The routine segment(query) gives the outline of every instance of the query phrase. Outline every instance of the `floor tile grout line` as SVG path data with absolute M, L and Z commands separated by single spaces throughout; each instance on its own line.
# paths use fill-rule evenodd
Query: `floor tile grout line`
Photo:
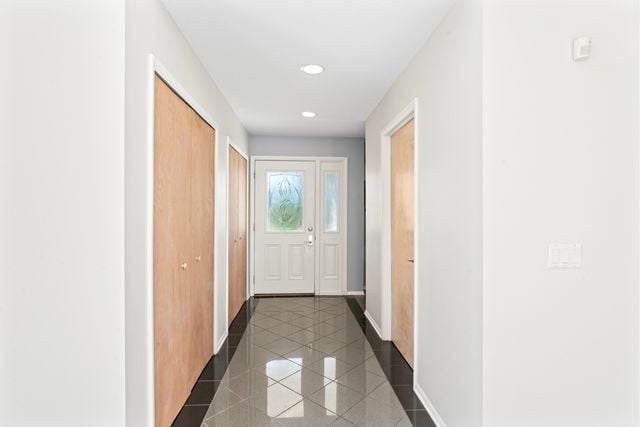
M 243 304 L 235 318 L 228 327 L 228 331 L 239 325 L 234 322 L 239 319 L 238 315 L 242 314 L 243 316 L 247 316 L 247 320 L 243 323 L 242 332 L 243 336 L 251 319 L 255 313 L 259 302 L 252 297 L 249 297 Z M 220 382 L 221 382 L 228 370 L 229 365 L 235 353 L 235 350 L 230 358 L 226 361 L 225 359 L 224 368 Z M 173 421 L 172 426 L 176 421 L 186 406 L 206 406 L 204 405 L 187 405 L 189 397 L 181 409 L 181 410 Z M 228 347 L 229 338 L 228 335 L 218 353 L 219 355 L 223 348 Z M 220 387 L 216 387 L 212 397 L 212 401 L 215 396 Z M 214 359 L 217 355 L 215 353 L 207 364 L 208 365 L 212 360 L 215 365 Z M 206 412 L 200 422 L 203 423 L 206 416 Z M 195 383 L 201 382 L 200 377 L 202 372 Z M 206 407 L 210 406 L 211 402 Z
M 356 320 L 360 326 L 367 340 L 371 343 L 370 337 L 367 333 L 366 329 L 373 331 L 373 329 L 364 315 L 363 309 L 362 308 L 353 297 L 345 297 L 347 304 Z M 413 378 L 409 384 L 393 384 L 386 371 L 382 366 L 382 362 L 374 348 L 372 343 L 371 345 L 375 356 L 381 366 L 383 372 L 397 397 L 407 416 L 409 415 L 408 411 L 401 399 L 395 386 L 409 386 L 414 397 L 419 402 L 421 402 L 413 390 Z M 393 365 L 389 364 L 389 369 L 393 366 L 399 366 L 404 369 L 411 369 L 400 365 Z M 397 352 L 398 350 L 393 346 L 388 350 Z M 427 415 L 430 419 L 430 416 L 427 411 Z M 366 328 L 368 324 L 370 328 Z M 363 320 L 361 323 L 359 319 Z M 381 340 L 381 342 L 387 342 Z
M 306 317 L 317 322 L 306 328 L 302 328 L 297 332 L 308 330 L 313 333 L 318 325 L 328 325 L 326 329 L 329 330 L 335 327 L 336 329 L 329 333 L 324 333 L 318 334 L 312 342 L 308 344 L 290 340 L 300 346 L 282 355 L 264 347 L 283 338 L 289 338 L 271 330 L 276 328 L 281 325 L 286 324 L 298 327 L 300 326 L 294 323 L 296 319 L 282 320 L 276 317 L 284 312 L 291 311 L 285 308 L 273 307 L 268 307 L 270 315 L 258 310 L 258 305 L 256 300 L 255 308 L 250 314 L 242 327 L 236 323 L 231 325 L 237 329 L 242 328 L 242 333 L 238 333 L 234 334 L 242 337 L 236 347 L 244 346 L 243 340 L 257 331 L 266 331 L 277 337 L 269 343 L 265 343 L 259 346 L 254 344 L 249 344 L 275 355 L 279 358 L 290 360 L 288 355 L 298 350 L 305 348 L 313 348 L 312 343 L 326 338 L 341 345 L 330 353 L 314 349 L 314 350 L 327 355 L 334 354 L 356 342 L 363 339 L 368 339 L 360 322 L 353 312 L 347 301 L 342 299 L 343 303 L 332 304 L 331 306 L 320 309 L 315 308 L 315 305 L 311 305 L 315 309 L 314 313 L 320 312 L 324 312 L 331 316 L 319 321 L 313 316 L 301 315 L 298 319 L 301 317 Z M 344 316 L 348 318 L 347 313 L 351 313 L 354 322 L 353 326 L 359 328 L 362 335 L 355 339 L 346 338 L 347 342 L 330 337 L 348 328 L 348 324 L 340 323 L 334 324 L 326 322 L 339 317 Z M 362 397 L 344 410 L 342 415 L 336 414 L 337 419 L 341 419 L 351 423 L 342 416 L 368 397 L 370 393 L 362 393 L 336 380 L 339 378 L 333 379 L 325 376 L 313 370 L 309 370 L 329 381 L 323 387 L 333 383 L 338 384 L 357 393 Z M 252 321 L 254 313 L 258 313 L 262 316 L 274 318 L 280 322 L 277 326 L 272 326 L 272 328 L 263 328 Z M 268 377 L 273 381 L 294 392 L 304 400 L 308 398 L 283 384 L 281 382 L 298 373 L 303 369 L 309 369 L 305 365 L 296 363 L 301 369 L 278 380 Z M 337 358 L 335 359 L 349 365 L 349 369 L 342 373 L 340 378 L 348 374 L 355 369 L 364 364 L 364 362 L 376 354 L 372 353 L 369 357 L 365 357 L 363 362 L 353 365 L 341 359 Z M 226 362 L 226 366 L 223 373 L 220 381 L 224 380 L 228 372 L 228 368 L 234 356 L 232 354 Z M 283 410 L 279 415 L 285 412 L 300 403 L 299 401 Z M 337 307 L 347 305 L 343 312 L 337 313 Z M 251 331 L 247 334 L 247 326 L 252 326 Z M 333 309 L 332 312 L 325 312 L 324 309 Z M 379 374 L 368 371 L 370 373 L 380 377 Z M 235 396 L 240 398 L 236 393 L 229 391 Z M 253 367 L 244 372 L 257 369 Z M 237 404 L 248 399 L 241 399 Z M 274 313 L 274 309 L 277 309 L 278 313 Z M 385 377 L 381 377 L 388 381 L 385 373 Z M 225 409 L 226 411 L 235 404 Z M 254 408 L 261 412 L 259 408 Z

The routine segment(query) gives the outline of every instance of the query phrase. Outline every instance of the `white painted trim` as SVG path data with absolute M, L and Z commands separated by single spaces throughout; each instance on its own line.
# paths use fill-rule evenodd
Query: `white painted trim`
M 640 54 L 640 32 L 639 30 L 637 37 L 638 35 L 638 50 L 637 54 Z M 637 376 L 636 381 L 637 379 L 637 385 L 640 386 L 640 370 L 638 370 Z M 640 340 L 637 340 L 637 351 L 640 352 Z M 637 397 L 637 404 L 639 408 L 640 406 L 640 393 Z M 640 9 L 637 13 L 636 19 L 640 19 Z M 637 303 L 639 303 L 640 305 L 640 293 L 639 293 L 637 298 Z M 637 319 L 635 320 L 639 322 L 640 325 L 640 314 L 639 312 Z M 640 98 L 640 84 L 637 89 L 638 90 L 638 94 L 637 94 Z M 638 117 L 640 123 L 640 114 Z M 637 234 L 637 237 L 640 237 L 640 234 Z M 487 164 L 483 160 L 483 164 Z M 483 294 L 485 294 L 484 291 Z M 484 192 L 484 187 L 483 190 Z M 484 358 L 484 353 L 483 356 Z M 484 400 L 483 403 L 484 405 Z
M 228 327 L 215 345 L 214 354 L 217 354 L 220 350 L 221 348 L 228 336 Z
M 418 97 L 414 99 L 384 127 L 380 135 L 381 145 L 381 180 L 382 202 L 381 208 L 382 224 L 382 258 L 381 262 L 382 302 L 381 310 L 382 336 L 384 340 L 391 340 L 392 309 L 391 304 L 391 190 L 391 135 L 409 121 L 414 118 L 414 285 L 413 348 L 414 370 L 413 374 L 414 384 L 416 383 L 419 364 L 418 345 L 419 335 L 417 318 L 418 308 L 417 304 L 419 291 L 418 284 L 420 260 L 419 241 L 419 190 L 420 186 L 419 171 L 419 151 L 420 143 L 419 134 Z
M 342 226 L 344 231 L 342 238 L 343 251 L 342 258 L 342 294 L 330 293 L 320 293 L 317 288 L 319 281 L 319 250 L 315 254 L 315 284 L 314 293 L 317 295 L 346 295 L 348 287 L 347 267 L 348 261 L 348 158 L 344 157 L 304 156 L 272 156 L 256 155 L 250 157 L 250 163 L 249 180 L 250 184 L 249 193 L 249 208 L 250 212 L 249 217 L 249 234 L 250 238 L 249 247 L 249 296 L 255 295 L 255 211 L 255 165 L 257 161 L 316 161 L 316 198 L 320 197 L 320 168 L 319 166 L 321 162 L 343 162 L 343 167 L 342 218 L 343 222 Z M 316 202 L 316 222 L 322 212 L 319 212 L 320 204 Z
M 327 161 L 336 162 L 343 161 L 347 157 L 321 156 L 273 156 L 257 155 L 253 155 L 249 157 L 254 161 Z
M 154 55 L 147 55 L 147 86 L 146 109 L 147 113 L 146 144 L 146 169 L 147 173 L 146 180 L 145 219 L 145 230 L 146 240 L 145 244 L 146 266 L 146 281 L 144 285 L 146 289 L 146 299 L 145 303 L 146 317 L 146 380 L 148 393 L 146 397 L 146 413 L 147 427 L 155 426 L 155 372 L 154 349 L 154 320 L 153 299 L 154 295 L 153 286 L 153 234 L 154 220 L 153 216 L 154 184 L 154 134 L 155 78 Z
M 219 141 L 219 127 L 209 114 L 166 68 L 158 60 L 153 54 L 148 54 L 147 59 L 147 95 L 146 164 L 147 168 L 146 185 L 147 189 L 145 202 L 146 216 L 145 230 L 146 234 L 146 278 L 145 285 L 147 298 L 145 303 L 147 316 L 146 321 L 147 333 L 146 342 L 147 352 L 146 356 L 147 388 L 149 392 L 147 396 L 147 426 L 155 426 L 155 379 L 154 358 L 153 277 L 153 225 L 154 167 L 154 126 L 155 104 L 155 78 L 156 74 L 215 130 L 214 153 L 216 153 Z M 218 284 L 214 273 L 213 284 L 213 299 L 217 302 Z M 220 249 L 216 249 L 215 238 L 214 240 L 213 256 L 215 260 Z M 214 343 L 216 342 L 215 335 L 215 314 L 213 317 Z M 219 156 L 215 156 L 216 167 L 219 160 Z M 212 349 L 215 355 L 217 349 Z M 222 335 L 226 338 L 226 332 Z
M 224 319 L 226 328 L 224 330 L 228 330 L 229 323 L 228 319 L 229 309 L 229 149 L 231 138 L 227 135 L 227 145 L 225 154 L 226 160 L 225 172 L 226 174 L 225 181 L 226 179 L 225 199 L 226 211 L 225 228 L 226 232 L 225 253 L 226 264 L 225 269 L 225 302 L 224 306 L 225 308 Z M 219 348 L 219 342 L 215 344 L 214 354 L 218 352 Z M 223 333 L 223 336 L 227 335 Z M 214 332 L 215 334 L 215 327 Z
M 249 289 L 248 296 L 254 296 L 255 292 L 255 255 L 255 216 L 254 212 L 255 188 L 255 156 L 251 156 L 249 162 L 249 216 L 248 214 L 249 222 L 249 257 L 248 261 L 249 267 Z
M 637 37 L 638 35 L 638 50 L 637 54 L 640 54 L 640 32 L 639 30 Z M 640 370 L 638 370 L 637 376 L 636 380 L 638 381 L 637 385 L 640 386 Z M 640 352 L 640 340 L 637 340 L 637 351 Z M 639 408 L 640 406 L 640 393 L 637 397 L 637 404 Z M 640 311 L 636 320 L 640 325 Z M 637 14 L 636 19 L 640 19 L 640 10 L 638 10 Z M 640 84 L 637 89 L 638 90 L 638 94 L 637 94 L 640 98 Z M 637 299 L 638 297 L 637 303 L 639 303 L 640 305 L 640 294 L 639 292 Z M 640 113 L 638 117 L 640 124 Z M 483 164 L 486 164 L 484 158 L 483 160 Z M 640 237 L 640 233 L 636 235 L 638 236 L 636 237 Z M 487 360 L 485 359 L 484 358 L 484 352 L 483 354 L 483 360 Z M 486 294 L 484 291 L 482 295 Z M 640 206 L 640 202 L 638 206 L 639 208 Z M 483 372 L 485 371 L 483 368 Z M 484 401 L 483 399 L 483 403 L 484 405 Z M 640 157 L 639 159 L 636 160 L 640 160 Z M 485 253 L 484 250 L 483 253 Z M 484 192 L 484 187 L 483 190 Z M 484 377 L 483 380 L 484 382 Z M 484 392 L 483 395 L 484 397 Z M 483 420 L 484 422 L 484 417 Z M 484 304 L 484 300 L 483 303 Z
M 348 166 L 348 159 L 346 156 L 343 161 L 342 190 L 342 207 L 341 211 L 342 217 L 342 230 L 344 230 L 341 241 L 343 250 L 342 263 L 342 294 L 346 296 L 348 288 L 348 217 L 349 213 L 348 206 L 348 189 L 349 185 Z
M 377 323 L 371 315 L 368 310 L 365 310 L 364 314 L 380 338 L 384 340 L 383 336 L 382 335 L 380 326 Z
M 321 178 L 321 162 L 314 158 L 315 166 L 315 199 L 314 203 L 315 207 L 314 223 L 315 231 L 315 239 L 314 262 L 314 295 L 319 295 L 320 293 L 319 289 L 320 281 L 320 250 L 321 246 L 320 239 L 320 227 L 317 225 L 320 223 L 321 207 L 321 191 L 322 185 Z
M 238 145 L 233 140 L 231 137 L 227 136 L 227 144 L 236 150 L 243 158 L 249 162 L 249 157 L 247 153 Z
M 416 395 L 420 400 L 436 426 L 437 427 L 447 427 L 444 421 L 435 408 L 435 407 L 418 384 L 414 382 L 414 386 L 413 390 Z
M 363 291 L 348 291 L 347 290 L 346 295 L 351 296 L 364 296 L 365 294 L 365 292 Z

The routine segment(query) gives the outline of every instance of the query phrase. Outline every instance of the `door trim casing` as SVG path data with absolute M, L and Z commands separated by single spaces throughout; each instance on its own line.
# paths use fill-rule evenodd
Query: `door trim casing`
M 418 196 L 420 186 L 418 161 L 420 145 L 419 141 L 418 98 L 414 98 L 411 102 L 390 121 L 380 132 L 381 178 L 382 207 L 381 211 L 382 229 L 381 296 L 381 338 L 388 341 L 392 340 L 391 264 L 392 252 L 391 229 L 391 136 L 413 118 L 414 122 L 414 265 L 413 314 L 413 358 L 414 362 L 413 375 L 415 385 L 419 366 L 418 359 L 418 341 L 419 337 L 417 317 L 418 311 L 418 282 L 420 263 L 419 225 L 420 221 Z
M 347 240 L 348 230 L 348 157 L 304 156 L 273 156 L 255 155 L 250 157 L 249 188 L 249 210 L 250 214 L 249 235 L 249 291 L 248 296 L 255 296 L 255 181 L 255 163 L 258 161 L 314 161 L 316 164 L 316 195 L 320 194 L 321 179 L 320 162 L 342 162 L 344 169 L 344 185 L 342 186 L 341 203 L 341 225 L 344 232 L 342 236 L 341 246 L 345 249 L 342 251 L 341 266 L 342 284 L 340 293 L 319 293 L 318 291 L 320 268 L 319 261 L 320 257 L 319 250 L 315 252 L 314 295 L 346 295 L 348 287 L 347 267 L 348 255 Z M 320 208 L 320 203 L 316 203 L 315 212 L 317 222 L 321 215 Z

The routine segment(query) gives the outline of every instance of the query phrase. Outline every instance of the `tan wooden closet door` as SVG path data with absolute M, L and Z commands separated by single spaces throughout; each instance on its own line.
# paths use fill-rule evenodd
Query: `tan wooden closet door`
M 153 228 L 154 288 L 154 348 L 155 414 L 156 426 L 163 427 L 171 425 L 190 393 L 198 374 L 212 353 L 212 294 L 211 290 L 213 261 L 213 128 L 201 126 L 202 119 L 160 79 L 156 77 L 155 85 L 154 144 L 154 224 Z M 201 253 L 201 261 L 196 264 L 196 257 Z
M 246 167 L 247 161 L 231 146 L 229 152 L 229 278 L 229 309 L 228 322 L 232 322 L 246 299 L 246 222 L 247 218 L 246 207 L 247 184 L 246 173 Z
M 392 283 L 392 340 L 409 364 L 413 367 L 413 342 L 414 258 L 414 123 L 413 118 L 391 136 L 391 225 L 392 257 L 391 263 Z
M 189 267 L 193 276 L 190 297 L 189 336 L 191 353 L 186 357 L 190 364 L 191 385 L 194 384 L 202 370 L 213 354 L 213 279 L 214 215 L 214 151 L 215 131 L 201 117 L 192 110 L 191 121 L 192 134 L 191 142 L 192 150 L 191 187 L 191 230 L 192 256 Z
M 238 260 L 237 256 L 238 238 L 238 188 L 239 184 L 237 174 L 239 154 L 230 146 L 228 151 L 229 159 L 229 169 L 228 174 L 229 178 L 228 213 L 229 247 L 228 272 L 229 282 L 228 293 L 229 291 L 228 324 L 231 324 L 237 313 L 238 308 L 237 283 Z

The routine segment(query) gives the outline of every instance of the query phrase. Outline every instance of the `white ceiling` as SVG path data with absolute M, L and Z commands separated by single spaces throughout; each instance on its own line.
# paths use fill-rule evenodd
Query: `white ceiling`
M 363 136 L 365 120 L 376 105 L 446 13 L 453 0 L 162 0 L 250 134 L 261 135 L 336 136 Z M 299 67 L 309 63 L 321 64 L 327 70 L 320 75 L 310 76 L 301 72 Z M 317 118 L 307 120 L 300 115 L 303 110 L 317 112 Z

